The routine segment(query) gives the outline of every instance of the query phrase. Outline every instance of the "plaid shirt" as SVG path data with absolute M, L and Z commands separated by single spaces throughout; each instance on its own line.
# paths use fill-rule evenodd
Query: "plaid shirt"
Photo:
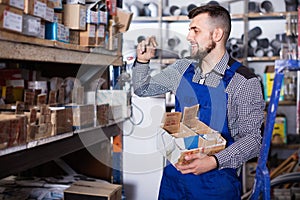
M 261 128 L 263 121 L 265 104 L 262 93 L 261 84 L 257 78 L 247 68 L 243 67 L 243 69 L 238 69 L 226 89 L 228 96 L 227 112 L 229 129 L 235 141 L 233 144 L 215 155 L 218 161 L 219 169 L 228 168 L 237 168 L 250 159 L 258 156 L 260 150 L 262 138 L 261 133 Z M 177 93 L 177 88 L 185 71 L 193 61 L 188 59 L 180 59 L 163 70 L 158 74 L 151 76 L 149 74 L 149 64 L 135 63 L 132 69 L 133 75 L 133 86 L 135 94 L 142 97 L 160 95 L 168 92 Z M 202 76 L 200 67 L 195 68 L 195 74 L 193 78 L 193 82 L 213 87 L 216 87 L 219 83 L 228 65 L 229 57 L 228 53 L 226 52 L 220 61 L 209 74 Z

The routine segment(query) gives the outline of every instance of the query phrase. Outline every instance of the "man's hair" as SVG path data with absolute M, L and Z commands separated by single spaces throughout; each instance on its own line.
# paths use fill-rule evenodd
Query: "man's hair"
M 207 4 L 207 5 L 196 7 L 190 11 L 188 15 L 189 19 L 191 19 L 202 13 L 206 13 L 210 16 L 215 27 L 219 27 L 223 29 L 225 33 L 225 42 L 228 39 L 231 31 L 231 19 L 230 14 L 227 9 L 219 5 L 211 4 Z

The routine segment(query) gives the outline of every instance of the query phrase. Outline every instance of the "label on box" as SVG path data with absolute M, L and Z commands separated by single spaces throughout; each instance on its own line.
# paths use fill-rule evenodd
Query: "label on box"
M 12 12 L 6 10 L 4 11 L 3 20 L 3 27 L 7 29 L 19 32 L 22 32 L 22 15 L 16 14 Z
M 107 12 L 103 11 L 100 11 L 100 20 L 99 18 L 100 23 L 108 24 L 107 23 Z
M 69 28 L 64 26 L 63 24 L 58 24 L 57 31 L 57 40 L 60 41 L 65 42 L 69 42 Z
M 40 20 L 32 19 L 28 19 L 28 32 L 33 33 L 39 34 L 40 32 Z
M 274 126 L 272 134 L 273 139 L 274 137 L 274 136 L 278 135 L 279 136 L 281 141 L 279 142 L 282 143 L 287 143 L 286 126 L 286 118 L 284 117 L 276 117 Z
M 85 0 L 67 0 L 66 3 L 69 4 L 85 4 Z
M 80 27 L 85 27 L 86 25 L 86 9 L 84 8 L 80 8 L 80 17 L 79 21 Z
M 24 9 L 24 0 L 10 0 L 10 6 L 12 6 L 18 8 L 22 10 Z
M 62 1 L 60 0 L 48 0 L 48 1 L 53 3 L 54 7 L 54 9 L 62 9 Z
M 95 26 L 90 26 L 89 31 L 89 37 L 95 38 L 94 37 L 96 36 L 96 30 Z
M 104 38 L 105 34 L 105 26 L 101 24 L 98 26 L 97 33 L 97 37 Z
M 44 39 L 45 39 L 45 26 L 46 25 L 42 24 L 40 26 L 40 32 L 38 36 L 39 38 Z
M 54 22 L 54 9 L 49 7 L 46 7 L 45 21 L 46 20 L 50 22 Z
M 32 13 L 36 16 L 43 18 L 45 18 L 46 12 L 46 3 L 41 2 L 39 1 L 35 1 L 34 6 L 34 13 Z
M 98 12 L 93 11 L 89 10 L 87 12 L 87 22 L 90 23 L 96 23 L 97 25 L 98 21 Z
M 272 93 L 273 84 L 275 75 L 275 73 L 265 73 L 264 76 L 264 84 L 265 88 L 264 90 L 265 96 L 265 100 L 268 101 L 269 101 Z M 281 89 L 280 94 L 280 96 L 279 100 L 282 101 L 284 96 L 284 91 L 285 90 Z M 282 84 L 283 86 L 283 81 Z

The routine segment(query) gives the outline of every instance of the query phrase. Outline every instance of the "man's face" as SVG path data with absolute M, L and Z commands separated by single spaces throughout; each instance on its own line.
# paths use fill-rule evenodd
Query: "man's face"
M 200 14 L 192 19 L 192 20 L 189 27 L 189 32 L 187 36 L 187 40 L 190 42 L 191 46 L 191 53 L 193 58 L 202 60 L 205 57 L 215 48 L 216 44 L 216 43 L 213 39 L 213 33 L 211 30 L 211 26 L 209 26 L 209 22 L 208 18 L 209 18 L 207 14 Z

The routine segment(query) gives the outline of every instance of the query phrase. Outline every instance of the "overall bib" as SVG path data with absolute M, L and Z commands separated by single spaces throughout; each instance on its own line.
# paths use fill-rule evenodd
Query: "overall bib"
M 240 198 L 241 185 L 235 169 L 228 168 L 220 170 L 216 169 L 200 175 L 188 174 L 181 174 L 172 164 L 168 164 L 164 169 L 163 175 L 160 188 L 159 199 L 164 200 L 196 200 L 201 199 L 205 200 L 210 199 L 231 200 Z M 231 145 L 234 141 L 228 128 L 227 111 L 227 102 L 228 98 L 225 90 L 237 68 L 241 66 L 241 63 L 234 61 L 230 58 L 229 65 L 231 62 L 230 68 L 226 70 L 224 75 L 220 82 L 220 84 L 215 88 L 192 82 L 194 74 L 194 66 L 192 63 L 183 75 L 182 79 L 177 90 L 175 109 L 176 111 L 183 112 L 184 107 L 188 107 L 199 104 L 199 113 L 198 118 L 213 129 L 221 133 L 227 142 L 227 146 Z

